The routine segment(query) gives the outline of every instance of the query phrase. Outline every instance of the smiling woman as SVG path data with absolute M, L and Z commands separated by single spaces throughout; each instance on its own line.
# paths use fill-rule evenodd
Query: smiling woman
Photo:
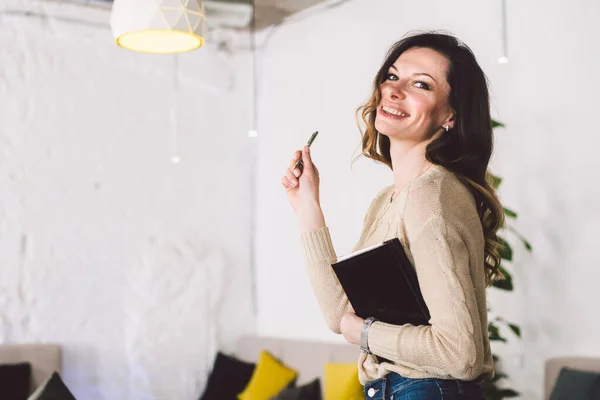
M 477 400 L 484 399 L 480 383 L 495 376 L 487 329 L 486 286 L 500 277 L 497 231 L 504 221 L 502 207 L 487 179 L 493 141 L 487 81 L 470 48 L 451 35 L 429 32 L 406 37 L 393 45 L 375 78 L 372 97 L 358 110 L 363 121 L 362 155 L 391 167 L 395 181 L 376 195 L 365 215 L 362 234 L 355 247 L 354 252 L 398 237 L 417 272 L 420 288 L 431 315 L 428 325 L 416 326 L 411 324 L 395 325 L 356 315 L 331 266 L 338 261 L 320 205 L 319 195 L 320 175 L 312 162 L 309 147 L 296 152 L 281 181 L 300 223 L 311 284 L 329 328 L 360 348 L 358 360 L 359 377 L 368 399 L 464 399 Z M 304 165 L 303 171 L 293 167 L 300 156 Z
M 444 78 L 448 63 L 445 57 L 433 50 L 426 48 L 413 48 L 400 55 L 394 65 L 390 66 L 384 81 L 380 86 L 382 94 L 382 99 L 375 124 L 378 131 L 385 135 L 401 135 L 408 139 L 415 135 L 412 140 L 426 139 L 419 136 L 433 133 L 440 125 L 449 127 L 452 123 L 452 112 L 447 100 L 450 89 Z M 408 125 L 397 125 L 394 120 L 404 119 Z M 424 70 L 432 71 L 431 73 L 419 72 Z M 411 109 L 411 114 L 404 109 Z
M 486 284 L 502 276 L 497 268 L 500 262 L 496 233 L 504 220 L 502 207 L 489 180 L 488 167 L 493 148 L 493 136 L 487 80 L 469 47 L 450 35 L 426 33 L 408 37 L 396 43 L 390 50 L 375 79 L 373 94 L 367 103 L 358 108 L 365 126 L 362 142 L 363 155 L 385 164 L 394 171 L 403 167 L 404 162 L 410 164 L 409 157 L 395 157 L 402 165 L 393 165 L 394 158 L 392 151 L 404 152 L 409 147 L 420 144 L 421 152 L 410 151 L 409 154 L 424 153 L 426 162 L 444 167 L 450 171 L 468 187 L 475 199 L 486 242 L 485 254 Z M 393 196 L 397 195 L 400 188 L 409 181 L 402 181 L 396 186 Z M 404 143 L 393 148 L 392 142 Z M 394 180 L 398 183 L 397 173 Z

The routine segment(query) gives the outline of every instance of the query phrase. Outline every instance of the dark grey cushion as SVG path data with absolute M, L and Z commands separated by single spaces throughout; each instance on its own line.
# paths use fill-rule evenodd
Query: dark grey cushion
M 550 400 L 596 400 L 600 399 L 600 373 L 590 372 L 563 367 L 560 372 L 555 385 L 551 393 Z
M 237 400 L 237 395 L 242 392 L 249 382 L 257 364 L 245 362 L 231 355 L 219 351 L 216 356 L 204 393 L 200 396 L 200 400 Z
M 25 400 L 30 392 L 31 380 L 31 364 L 26 362 L 25 363 L 21 363 L 0 365 L 0 399 L 5 400 Z
M 288 388 L 283 390 L 276 396 L 271 398 L 270 400 L 321 400 L 321 387 L 319 378 L 317 378 L 312 381 L 304 385 L 295 387 Z
M 76 400 L 75 398 L 63 381 L 59 373 L 55 372 L 42 384 L 36 390 L 27 400 Z

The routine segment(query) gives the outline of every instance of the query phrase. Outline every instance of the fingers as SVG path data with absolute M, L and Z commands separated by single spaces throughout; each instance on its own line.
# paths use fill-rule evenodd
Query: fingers
M 289 169 L 295 178 L 299 178 L 301 176 L 302 172 L 302 167 L 301 163 L 302 159 L 302 152 L 299 150 L 295 152 L 293 157 L 289 165 Z
M 281 180 L 282 185 L 288 190 L 292 189 L 298 186 L 298 179 L 301 175 L 301 170 L 296 167 L 298 161 L 301 160 L 301 156 L 302 152 L 300 151 L 296 151 L 288 167 L 285 171 L 283 176 Z
M 302 152 L 301 150 L 296 150 L 298 151 L 295 151 L 293 156 L 291 160 L 290 161 L 289 167 L 292 168 L 294 168 L 293 167 L 300 158 L 301 160 Z
M 301 153 L 302 157 L 302 160 L 306 168 L 307 167 L 311 167 L 313 166 L 311 157 L 310 152 L 310 146 L 306 145 Z
M 289 166 L 289 167 L 295 174 L 298 178 L 301 174 L 302 151 L 299 150 L 294 153 L 294 155 L 291 160 Z M 294 171 L 299 170 L 296 172 Z
M 292 170 L 288 168 L 285 172 L 285 175 L 289 182 L 291 187 L 295 187 L 298 185 L 298 181 L 296 176 L 295 175 L 292 171 Z
M 291 183 L 290 183 L 288 178 L 286 177 L 288 176 L 283 176 L 281 179 L 281 183 L 287 191 L 291 189 L 292 189 Z
M 302 174 L 303 170 L 303 166 L 304 160 L 303 151 L 297 150 L 294 154 L 292 158 L 288 167 L 284 173 L 284 175 L 281 179 L 281 184 L 288 190 L 292 189 L 297 187 L 299 183 L 298 180 Z

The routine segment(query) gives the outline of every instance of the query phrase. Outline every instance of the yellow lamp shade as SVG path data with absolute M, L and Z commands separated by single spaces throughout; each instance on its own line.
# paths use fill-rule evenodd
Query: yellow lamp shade
M 206 28 L 206 20 L 202 0 L 114 0 L 111 16 L 111 28 L 117 44 L 122 47 L 134 51 L 158 54 L 166 54 L 186 52 L 199 48 L 203 45 Z

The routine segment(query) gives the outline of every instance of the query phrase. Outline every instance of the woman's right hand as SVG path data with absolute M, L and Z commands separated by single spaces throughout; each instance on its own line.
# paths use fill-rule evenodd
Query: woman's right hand
M 318 170 L 312 161 L 310 154 L 310 147 L 306 145 L 302 151 L 296 151 L 290 163 L 281 179 L 281 182 L 287 192 L 288 200 L 299 219 L 303 231 L 307 231 L 317 229 L 325 226 L 324 220 L 320 205 L 319 191 L 320 179 Z M 296 162 L 302 157 L 303 168 L 298 168 L 294 169 Z

